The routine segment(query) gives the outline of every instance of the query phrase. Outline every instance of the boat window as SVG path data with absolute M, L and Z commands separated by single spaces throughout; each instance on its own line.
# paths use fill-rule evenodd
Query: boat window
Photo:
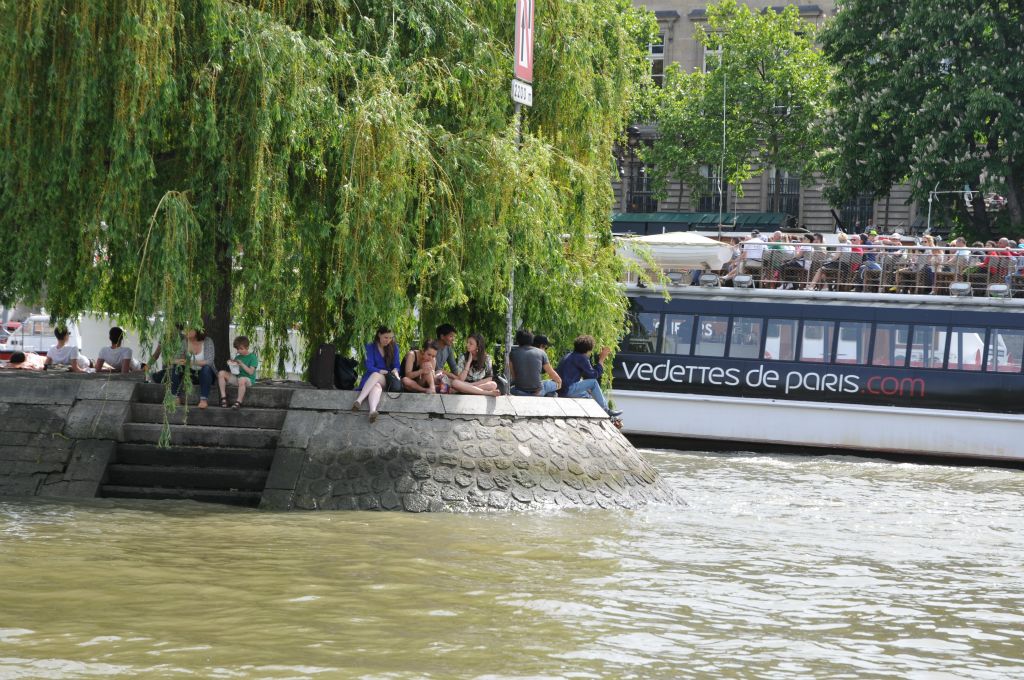
M 945 350 L 946 332 L 947 328 L 943 326 L 915 325 L 912 329 L 912 343 L 910 349 L 910 368 L 942 368 Z
M 876 324 L 874 346 L 871 363 L 874 366 L 894 366 L 901 367 L 906 365 L 907 357 L 907 348 L 909 337 L 909 324 Z
M 768 319 L 764 358 L 766 360 L 795 361 L 798 332 L 798 321 L 786 319 Z
M 800 361 L 817 363 L 830 361 L 834 329 L 834 321 L 808 320 L 804 321 L 800 357 Z
M 629 312 L 630 331 L 626 341 L 626 350 L 631 353 L 655 353 L 657 349 L 657 342 L 660 325 L 660 313 L 644 312 Z
M 733 323 L 729 351 L 729 357 L 754 359 L 758 358 L 760 350 L 762 327 L 762 319 L 756 318 L 737 317 L 733 319 Z
M 664 334 L 662 338 L 662 353 L 667 354 L 689 355 L 691 351 L 691 345 L 693 336 L 694 320 L 694 315 L 667 314 L 665 318 Z
M 949 351 L 948 369 L 953 370 L 978 371 L 982 370 L 986 330 L 981 328 L 972 328 L 954 327 L 951 333 Z
M 1024 355 L 1024 330 L 1003 330 L 997 329 L 992 331 L 989 337 L 987 358 L 987 370 L 994 372 L 1019 373 L 1022 367 L 1022 355 Z
M 729 317 L 725 316 L 698 316 L 697 338 L 694 355 L 713 357 L 724 357 Z
M 868 364 L 867 359 L 871 333 L 871 324 L 866 322 L 844 322 L 839 323 L 839 337 L 836 352 L 835 363 L 863 365 Z

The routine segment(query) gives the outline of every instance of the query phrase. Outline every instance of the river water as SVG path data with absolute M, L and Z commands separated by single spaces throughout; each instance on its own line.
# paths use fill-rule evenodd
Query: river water
M 690 506 L 650 508 L 636 512 L 579 511 L 524 515 L 416 515 L 396 513 L 260 513 L 186 503 L 89 502 L 85 503 L 0 502 L 0 678 L 486 678 L 1024 678 L 1024 471 L 976 467 L 923 466 L 847 457 L 824 458 L 650 451 L 650 458 Z

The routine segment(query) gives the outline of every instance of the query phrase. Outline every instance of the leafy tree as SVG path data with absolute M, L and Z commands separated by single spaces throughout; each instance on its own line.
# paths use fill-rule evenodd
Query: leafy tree
M 834 145 L 827 157 L 828 173 L 836 185 L 830 196 L 838 202 L 864 192 L 885 196 L 892 185 L 909 181 L 914 199 L 924 202 L 937 183 L 941 190 L 961 190 L 966 184 L 973 190 L 1006 194 L 1009 220 L 1019 233 L 1024 227 L 1024 37 L 1024 6 L 1014 0 L 910 0 L 894 3 L 871 0 L 843 0 L 838 13 L 820 37 L 824 51 L 837 70 L 828 125 Z M 962 200 L 954 203 L 958 218 L 970 235 L 986 239 L 998 228 L 984 200 L 976 197 L 970 209 Z
M 286 352 L 288 333 L 296 325 L 311 346 L 330 339 L 359 347 L 381 322 L 395 327 L 404 341 L 446 319 L 495 339 L 503 336 L 508 284 L 515 267 L 516 318 L 566 343 L 585 330 L 610 343 L 621 333 L 626 306 L 609 229 L 613 137 L 623 128 L 646 70 L 645 47 L 655 29 L 652 17 L 625 0 L 540 0 L 536 7 L 536 106 L 524 115 L 522 149 L 517 141 L 509 96 L 514 9 L 507 0 L 388 0 L 358 4 L 349 0 L 0 0 L 0 227 L 17 256 L 0 260 L 0 301 L 43 301 L 58 320 L 92 309 L 108 310 L 145 335 L 155 314 L 169 340 L 173 322 L 207 326 L 225 357 L 229 318 L 247 332 L 262 328 L 264 363 L 272 366 Z
M 820 124 L 830 71 L 814 45 L 814 27 L 800 19 L 797 7 L 791 4 L 780 12 L 773 10 L 755 11 L 732 0 L 724 0 L 707 8 L 708 28 L 698 27 L 695 34 L 697 42 L 709 51 L 708 71 L 683 72 L 677 67 L 670 69 L 655 112 L 659 135 L 646 159 L 654 165 L 653 179 L 662 192 L 673 176 L 688 184 L 697 196 L 707 191 L 699 166 L 724 167 L 726 181 L 739 189 L 742 182 L 769 167 L 775 167 L 776 181 L 769 209 L 779 212 L 781 203 L 781 173 L 786 170 L 808 178 L 822 143 Z M 723 147 L 723 99 L 726 133 Z

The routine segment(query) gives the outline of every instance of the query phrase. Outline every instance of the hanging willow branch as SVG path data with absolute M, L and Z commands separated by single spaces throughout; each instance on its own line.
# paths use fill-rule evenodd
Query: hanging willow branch
M 395 326 L 403 342 L 444 319 L 497 340 L 502 334 L 510 265 L 516 266 L 517 318 L 566 345 L 581 331 L 613 344 L 622 329 L 625 301 L 616 283 L 620 270 L 609 239 L 612 141 L 623 128 L 649 69 L 644 54 L 655 24 L 626 0 L 543 0 L 537 4 L 536 105 L 525 117 L 523 149 L 515 143 L 508 91 L 513 36 L 512 5 L 505 0 L 390 0 L 361 4 L 343 0 L 0 0 L 0 68 L 5 84 L 0 103 L 0 230 L 18 244 L 22 258 L 0 260 L 0 301 L 44 302 L 56 317 L 67 318 L 89 309 L 108 310 L 145 334 L 152 317 L 189 324 L 229 315 L 247 334 L 260 330 L 263 365 L 272 366 L 288 351 L 289 332 L 298 325 L 308 344 L 332 339 L 358 347 L 380 322 Z M 230 291 L 230 308 L 217 307 L 222 291 Z

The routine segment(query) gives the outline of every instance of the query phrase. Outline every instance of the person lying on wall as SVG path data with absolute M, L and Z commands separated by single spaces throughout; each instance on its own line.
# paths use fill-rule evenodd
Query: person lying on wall
M 34 352 L 19 352 L 13 352 L 5 368 L 35 371 L 41 371 L 46 369 L 46 361 L 44 357 Z

